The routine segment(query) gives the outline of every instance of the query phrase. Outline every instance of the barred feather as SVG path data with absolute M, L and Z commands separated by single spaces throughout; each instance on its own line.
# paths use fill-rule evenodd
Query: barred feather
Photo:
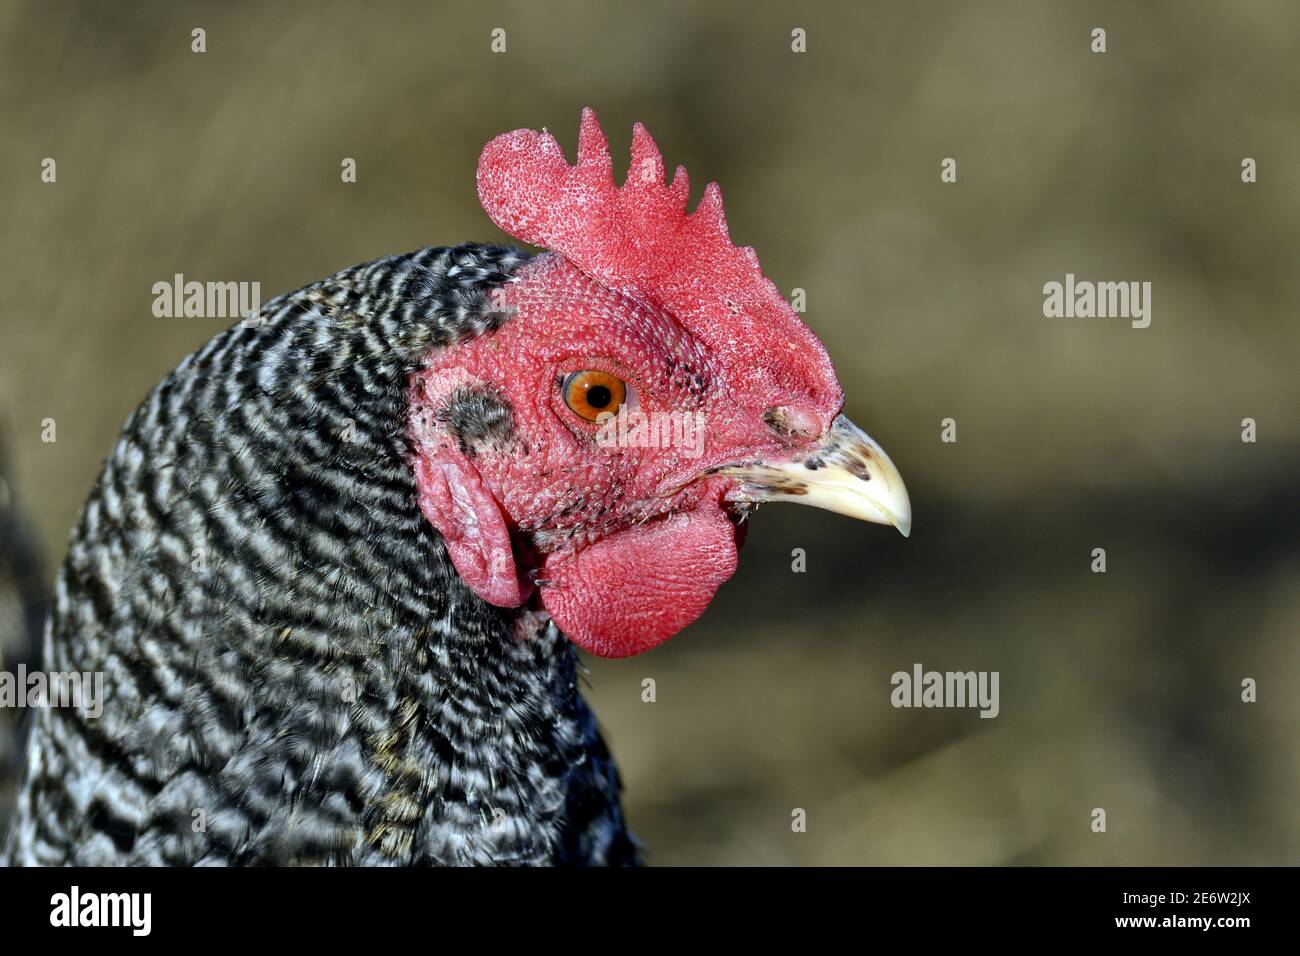
M 489 308 L 489 293 L 529 257 L 514 249 L 469 245 L 395 256 L 355 267 L 264 305 L 261 325 L 232 328 L 183 361 L 129 418 L 81 514 L 60 573 L 44 640 L 46 669 L 104 672 L 106 699 L 98 720 L 71 709 L 40 710 L 28 744 L 28 767 L 5 854 L 21 864 L 340 864 L 627 863 L 637 856 L 619 810 L 617 773 L 576 685 L 576 655 L 550 621 L 489 607 L 464 586 L 417 506 L 406 427 L 407 379 L 432 350 L 490 331 L 507 319 Z

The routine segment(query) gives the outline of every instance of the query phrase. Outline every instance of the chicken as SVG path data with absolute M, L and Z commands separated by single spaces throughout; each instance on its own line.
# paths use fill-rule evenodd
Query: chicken
M 643 653 L 694 622 L 735 568 L 746 515 L 763 500 L 799 501 L 909 530 L 911 504 L 886 453 L 842 415 L 843 396 L 824 348 L 760 271 L 754 251 L 731 245 L 716 184 L 689 216 L 684 169 L 665 187 L 663 161 L 645 129 L 635 127 L 629 180 L 616 188 L 607 143 L 590 110 L 582 118 L 577 165 L 569 165 L 552 136 L 523 129 L 494 139 L 479 158 L 478 196 L 494 223 L 545 254 L 481 245 L 428 249 L 355 267 L 264 305 L 259 323 L 240 323 L 182 362 L 130 417 L 82 512 L 58 581 L 44 646 L 50 670 L 104 672 L 107 698 L 98 720 L 70 707 L 40 711 L 7 853 L 18 864 L 633 864 L 640 855 L 619 807 L 620 778 L 577 686 L 575 645 L 607 658 Z

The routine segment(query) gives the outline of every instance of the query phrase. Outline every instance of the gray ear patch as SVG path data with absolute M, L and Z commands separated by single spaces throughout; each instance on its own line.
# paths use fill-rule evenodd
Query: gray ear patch
M 453 391 L 448 401 L 439 412 L 438 417 L 456 437 L 460 450 L 471 457 L 484 450 L 507 450 L 514 447 L 516 434 L 512 406 L 496 390 L 486 387 L 464 386 Z

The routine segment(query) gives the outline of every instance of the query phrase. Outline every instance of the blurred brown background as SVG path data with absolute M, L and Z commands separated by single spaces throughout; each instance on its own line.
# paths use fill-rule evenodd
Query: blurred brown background
M 591 661 L 590 694 L 626 777 L 628 814 L 656 864 L 1300 863 L 1300 516 L 1297 512 L 1300 198 L 1300 8 L 1294 2 L 658 4 L 53 4 L 0 2 L 0 263 L 0 408 L 10 447 L 13 492 L 39 532 L 48 585 L 79 507 L 124 418 L 161 376 L 226 323 L 152 317 L 152 284 L 172 278 L 260 281 L 265 299 L 360 261 L 425 245 L 501 239 L 475 201 L 474 168 L 481 145 L 506 129 L 548 126 L 573 155 L 580 106 L 592 105 L 623 156 L 634 120 L 647 123 L 669 162 L 723 186 L 733 239 L 754 246 L 779 287 L 807 289 L 808 319 L 835 357 L 852 416 L 888 449 L 909 483 L 916 517 L 913 539 L 804 508 L 766 508 L 757 516 L 738 573 L 703 619 L 664 648 L 625 662 Z M 889 676 L 917 662 L 938 670 L 1000 670 L 1002 714 L 891 708 Z M 1153 282 L 1153 324 L 1142 331 L 1119 319 L 1044 319 L 1041 287 L 1069 272 L 1085 279 Z M 958 159 L 958 183 L 939 182 L 942 158 Z M 1090 573 L 1092 548 L 1107 548 L 1108 574 Z M 340 183 L 341 158 L 357 159 L 358 183 Z M 1240 702 L 1242 678 L 1259 681 L 1259 703 Z M 1257 159 L 1259 183 L 1241 183 L 1240 161 Z M 1108 833 L 1090 832 L 1092 808 L 1107 809 Z M 1089 52 L 1095 26 L 1107 29 L 1108 53 Z M 1246 416 L 1258 420 L 1258 444 L 1239 440 Z M 57 159 L 57 184 L 40 182 L 43 158 Z M 794 547 L 808 550 L 808 573 L 791 573 Z M 41 443 L 41 419 L 57 420 L 57 443 Z M 945 417 L 957 420 L 957 444 L 939 442 Z M 193 28 L 207 29 L 207 53 L 190 52 Z M 807 30 L 807 53 L 791 52 L 792 28 Z M 792 809 L 807 810 L 807 833 L 791 833 Z M 643 678 L 657 680 L 657 703 L 641 703 Z M 489 50 L 494 27 L 506 29 L 507 52 Z

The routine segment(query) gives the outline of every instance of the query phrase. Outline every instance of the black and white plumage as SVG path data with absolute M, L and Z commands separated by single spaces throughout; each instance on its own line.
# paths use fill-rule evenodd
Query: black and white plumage
M 637 863 L 620 807 L 618 774 L 578 689 L 574 645 L 606 658 L 648 652 L 695 621 L 736 568 L 747 515 L 762 501 L 796 501 L 909 531 L 911 505 L 898 472 L 880 446 L 843 415 L 843 392 L 824 348 L 759 268 L 755 252 L 731 244 L 716 185 L 688 215 L 685 175 L 664 186 L 664 162 L 643 127 L 633 129 L 632 176 L 616 188 L 605 138 L 590 110 L 583 113 L 576 167 L 548 134 L 521 129 L 495 138 L 480 155 L 477 192 L 487 214 L 511 236 L 549 250 L 540 256 L 479 244 L 427 250 L 359 266 L 276 300 L 181 363 L 129 418 L 73 533 L 45 634 L 45 665 L 51 672 L 103 674 L 103 711 L 44 708 L 32 734 L 7 855 L 14 863 L 303 864 Z
M 418 511 L 406 417 L 408 379 L 432 350 L 496 329 L 507 317 L 491 309 L 489 294 L 530 257 L 516 250 L 467 244 L 392 257 L 353 268 L 266 304 L 261 325 L 237 325 L 182 362 L 129 418 L 82 512 L 58 579 L 44 643 L 46 669 L 105 673 L 104 711 L 97 720 L 70 709 L 41 709 L 27 747 L 28 768 L 4 855 L 15 864 L 326 864 L 633 863 L 638 855 L 619 808 L 619 777 L 578 688 L 575 652 L 545 616 L 490 607 L 460 581 L 439 536 Z

